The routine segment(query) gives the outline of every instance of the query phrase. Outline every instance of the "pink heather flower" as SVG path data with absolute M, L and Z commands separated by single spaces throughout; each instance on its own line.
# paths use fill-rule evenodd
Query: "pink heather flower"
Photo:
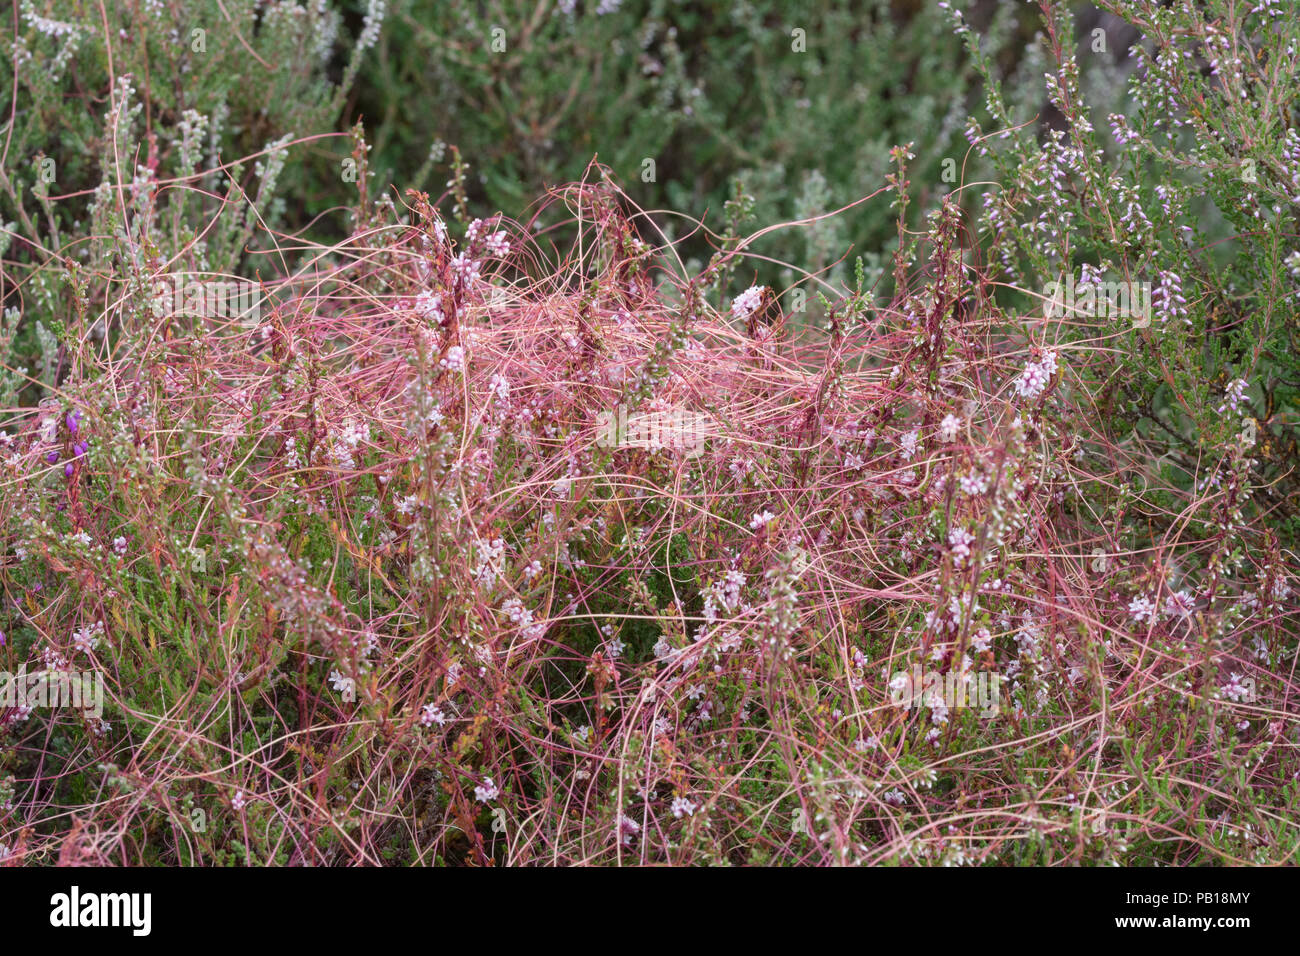
M 948 414 L 939 425 L 939 436 L 940 440 L 946 443 L 955 441 L 962 425 L 962 420 L 952 414 Z
M 479 277 L 479 264 L 465 253 L 460 253 L 451 260 L 451 266 L 463 284 L 467 284 Z
M 475 787 L 475 796 L 478 801 L 482 803 L 486 803 L 496 799 L 500 793 L 499 787 L 493 781 L 491 777 L 485 777 L 483 784 Z
M 444 726 L 446 722 L 447 718 L 444 712 L 434 703 L 429 703 L 423 706 L 420 721 L 423 726 L 428 727 L 435 723 L 439 726 Z
M 247 801 L 245 796 L 242 791 L 236 791 L 231 803 L 232 808 L 237 812 L 241 811 L 246 805 Z
M 978 473 L 973 472 L 959 477 L 959 486 L 961 491 L 968 496 L 973 496 L 987 492 L 989 485 L 989 478 Z
M 641 829 L 641 825 L 632 818 L 626 814 L 620 813 L 617 820 L 616 829 L 616 834 L 621 844 L 625 846 L 630 846 Z
M 1230 383 L 1225 393 L 1225 403 L 1217 408 L 1217 412 L 1221 414 L 1227 409 L 1236 412 L 1243 397 L 1248 384 L 1244 379 L 1239 378 Z
M 1146 596 L 1140 596 L 1130 601 L 1128 607 L 1129 612 L 1137 622 L 1141 622 L 1145 620 L 1153 620 L 1156 608 L 1155 604 Z
M 948 539 L 954 558 L 954 562 L 959 566 L 965 562 L 970 556 L 970 546 L 975 540 L 974 536 L 964 528 L 957 528 L 950 532 Z
M 1165 603 L 1164 614 L 1166 618 L 1183 617 L 1189 616 L 1194 609 L 1194 596 L 1185 589 L 1168 596 Z
M 524 607 L 520 599 L 512 597 L 504 601 L 501 607 L 513 623 L 523 625 L 531 624 L 533 620 L 532 611 Z
M 764 510 L 753 515 L 750 522 L 750 528 L 756 530 L 765 526 L 776 517 L 771 511 Z
M 1225 698 L 1238 702 L 1249 702 L 1252 695 L 1252 690 L 1248 685 L 1244 685 L 1240 674 L 1233 672 L 1230 676 L 1229 682 L 1221 687 L 1220 691 Z
M 1050 377 L 1039 364 L 1028 364 L 1015 384 L 1016 391 L 1022 397 L 1034 399 L 1046 389 Z
M 679 819 L 684 815 L 692 815 L 697 808 L 696 804 L 684 797 L 675 797 L 671 806 L 671 811 L 674 817 Z
M 732 313 L 738 319 L 742 320 L 746 319 L 758 308 L 762 301 L 762 293 L 765 287 L 761 286 L 752 286 L 734 298 L 732 305 Z

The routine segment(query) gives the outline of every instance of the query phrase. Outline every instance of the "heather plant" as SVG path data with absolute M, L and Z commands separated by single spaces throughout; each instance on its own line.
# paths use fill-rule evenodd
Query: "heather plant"
M 341 53 L 341 14 L 330 3 L 236 2 L 110 4 L 100 15 L 73 3 L 23 1 L 14 7 L 13 39 L 0 46 L 0 71 L 14 80 L 0 163 L 0 251 L 7 258 L 0 293 L 6 311 L 1 339 L 12 362 L 0 398 L 33 404 L 67 374 L 69 305 L 97 314 L 90 335 L 111 340 L 114 317 L 161 268 L 178 277 L 254 281 L 263 258 L 253 253 L 269 231 L 300 225 L 315 209 L 321 179 L 355 181 L 355 160 L 328 139 L 366 50 L 373 46 L 385 12 L 382 2 L 368 7 L 360 37 Z M 286 163 L 291 143 L 325 138 L 326 143 L 298 146 L 294 163 Z M 330 67 L 337 63 L 342 77 L 331 82 Z
M 644 208 L 617 170 L 594 163 L 532 204 L 476 216 L 470 180 L 477 155 L 452 148 L 446 193 L 379 194 L 364 128 L 352 127 L 345 239 L 277 228 L 243 190 L 210 208 L 231 263 L 257 262 L 256 296 L 232 312 L 171 283 L 178 217 L 211 194 L 198 159 L 158 189 L 106 172 L 95 269 L 44 264 L 19 289 L 68 273 L 69 303 L 34 341 L 60 372 L 8 409 L 0 446 L 0 672 L 103 686 L 102 708 L 0 699 L 0 862 L 206 864 L 1177 864 L 1290 862 L 1297 851 L 1296 603 L 1284 451 L 1286 354 L 1294 292 L 1283 222 L 1241 215 L 1266 188 L 1284 192 L 1281 121 L 1201 75 L 1184 105 L 1217 135 L 1177 127 L 1177 89 L 1143 72 L 1163 43 L 1225 35 L 1236 50 L 1290 40 L 1268 7 L 1210 12 L 1114 4 L 1137 48 L 1126 59 L 1084 60 L 1062 7 L 1049 3 L 1012 97 L 959 16 L 942 12 L 984 79 L 985 110 L 966 124 L 973 161 L 939 193 L 916 171 L 944 165 L 929 141 L 900 141 L 851 211 L 890 222 L 893 255 L 821 275 L 845 216 L 824 216 L 831 177 L 812 176 L 792 222 L 768 221 L 749 186 L 731 186 L 708 259 L 687 248 L 697 221 Z M 1261 146 L 1253 191 L 1213 180 L 1224 131 Z M 1138 138 L 1095 145 L 1082 91 L 1104 98 Z M 1113 275 L 1151 284 L 1150 309 L 1095 310 Z M 1254 80 L 1279 111 L 1295 90 L 1284 46 L 1272 46 L 1275 75 Z M 1043 71 L 1063 128 L 1032 124 Z M 256 177 L 275 181 L 280 150 L 253 146 Z M 106 129 L 123 130 L 137 100 L 115 93 Z M 787 290 L 763 282 L 762 269 L 790 270 Z M 785 234 L 798 257 L 778 261 L 771 241 Z M 795 293 L 819 310 L 804 322 Z

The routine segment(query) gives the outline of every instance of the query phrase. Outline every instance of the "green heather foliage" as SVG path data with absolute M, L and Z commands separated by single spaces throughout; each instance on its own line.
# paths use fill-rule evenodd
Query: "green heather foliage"
M 16 79 L 0 127 L 0 688 L 0 742 L 0 864 L 1212 864 L 1292 862 L 1300 845 L 1296 583 L 1300 137 L 1296 131 L 1299 22 L 1282 2 L 924 3 L 449 2 L 105 4 L 20 0 L 0 72 Z M 93 693 L 73 707 L 49 694 L 72 683 Z

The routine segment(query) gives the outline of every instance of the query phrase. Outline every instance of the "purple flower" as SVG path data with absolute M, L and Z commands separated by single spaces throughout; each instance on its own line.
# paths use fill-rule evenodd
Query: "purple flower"
M 66 417 L 66 422 L 69 433 L 74 435 L 78 432 L 79 417 L 80 417 L 78 412 L 74 410 L 68 413 Z
M 57 450 L 52 450 L 47 453 L 45 457 L 48 463 L 55 464 L 59 459 L 59 454 Z
M 65 465 L 65 476 L 70 478 L 73 474 L 74 470 L 74 465 L 70 462 Z
M 88 451 L 88 443 L 85 441 L 81 441 L 73 445 L 73 449 L 75 457 L 83 457 Z

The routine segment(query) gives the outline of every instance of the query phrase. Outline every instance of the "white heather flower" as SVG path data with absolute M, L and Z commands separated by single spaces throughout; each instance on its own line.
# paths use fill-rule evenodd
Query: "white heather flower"
M 358 51 L 367 49 L 377 42 L 386 12 L 386 5 L 385 0 L 369 0 L 361 34 L 358 39 L 357 46 Z
M 940 440 L 946 443 L 955 441 L 962 425 L 962 420 L 952 414 L 948 414 L 939 425 L 939 436 Z
M 439 726 L 445 725 L 447 718 L 445 713 L 435 703 L 429 703 L 423 706 L 420 717 L 420 721 L 423 726 L 427 727 L 435 723 Z
M 329 676 L 334 690 L 342 692 L 345 697 L 355 697 L 355 680 L 342 674 L 339 670 L 334 669 Z
M 671 811 L 674 817 L 679 819 L 684 815 L 692 815 L 697 808 L 696 804 L 684 797 L 675 797 L 671 806 Z
M 486 803 L 497 798 L 500 793 L 499 787 L 493 782 L 492 777 L 484 777 L 484 784 L 475 786 L 475 797 L 479 802 Z
M 763 286 L 751 286 L 734 299 L 732 305 L 732 313 L 738 319 L 742 320 L 746 319 L 758 308 L 762 301 Z
M 989 481 L 988 477 L 975 472 L 959 477 L 959 486 L 962 492 L 968 496 L 973 496 L 987 492 L 989 485 Z
M 750 528 L 756 530 L 767 525 L 771 521 L 776 517 L 771 511 L 764 510 L 753 515 L 750 522 Z
M 417 313 L 425 318 L 432 319 L 441 325 L 445 320 L 441 307 L 440 297 L 436 296 L 431 292 L 425 290 L 415 299 L 414 307 Z
M 72 640 L 76 649 L 88 654 L 98 645 L 100 637 L 104 631 L 104 625 L 101 620 L 92 625 L 80 627 L 74 632 Z
M 127 548 L 127 539 L 122 536 L 118 536 L 113 539 L 112 545 L 114 552 L 120 556 L 125 555 Z
M 989 650 L 991 645 L 992 636 L 990 630 L 985 627 L 981 627 L 974 633 L 972 645 L 974 650 L 981 653 Z
M 523 574 L 526 580 L 532 580 L 542 573 L 543 568 L 541 562 L 537 560 L 533 560 L 523 570 Z
M 233 809 L 237 812 L 241 811 L 246 805 L 247 800 L 243 792 L 237 790 L 231 802 L 232 809 Z
M 1143 595 L 1133 599 L 1129 602 L 1128 609 L 1130 614 L 1136 621 L 1141 622 L 1145 620 L 1152 620 L 1156 609 L 1155 605 L 1148 596 Z
M 460 345 L 456 345 L 449 348 L 445 357 L 440 360 L 439 365 L 444 367 L 455 373 L 463 371 L 464 365 L 464 350 Z
M 909 460 L 915 455 L 919 438 L 919 430 L 914 429 L 903 435 L 900 441 L 902 449 L 901 456 L 904 460 Z

